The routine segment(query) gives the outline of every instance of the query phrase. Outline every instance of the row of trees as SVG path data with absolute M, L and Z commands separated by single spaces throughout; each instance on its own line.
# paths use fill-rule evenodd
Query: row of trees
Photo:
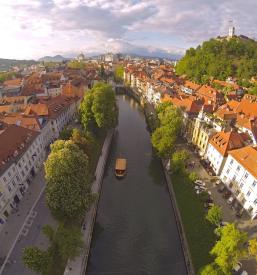
M 122 65 L 118 65 L 115 69 L 114 74 L 114 79 L 115 81 L 121 83 L 119 82 L 123 82 L 124 68 Z
M 250 79 L 257 76 L 257 42 L 250 40 L 244 40 L 235 37 L 228 41 L 225 39 L 221 41 L 214 39 L 205 42 L 200 46 L 195 49 L 191 48 L 187 51 L 185 55 L 178 64 L 175 71 L 179 74 L 186 74 L 188 78 L 189 78 L 200 83 L 207 83 L 212 77 L 217 79 L 224 80 L 229 76 L 233 76 L 238 78 L 239 82 L 249 82 Z
M 157 114 L 157 124 L 158 126 L 153 133 L 151 139 L 153 147 L 156 149 L 158 155 L 163 158 L 169 158 L 174 148 L 176 141 L 181 129 L 182 123 L 182 116 L 181 111 L 169 102 L 165 102 L 158 105 L 156 110 Z
M 209 253 L 214 257 L 214 262 L 204 267 L 201 272 L 201 275 L 224 275 L 231 274 L 233 267 L 235 267 L 241 258 L 252 257 L 257 257 L 257 239 L 252 239 L 248 240 L 248 236 L 246 232 L 241 232 L 236 226 L 235 224 L 230 224 L 229 222 L 226 226 L 221 226 L 222 216 L 222 211 L 221 207 L 214 205 L 209 210 L 205 218 L 212 224 L 216 226 L 215 233 L 219 239 L 217 241 Z
M 86 212 L 94 198 L 91 193 L 91 187 L 92 175 L 95 168 L 93 163 L 96 158 L 98 146 L 94 133 L 99 134 L 100 131 L 105 131 L 109 128 L 115 126 L 117 119 L 117 108 L 114 93 L 109 86 L 103 83 L 99 83 L 86 94 L 80 108 L 80 114 L 83 130 L 65 128 L 61 133 L 60 137 L 63 138 L 51 145 L 51 151 L 45 164 L 46 192 L 45 191 L 47 204 L 53 215 L 59 222 L 59 226 L 55 229 L 49 226 L 45 226 L 43 231 L 48 237 L 50 244 L 47 250 L 42 250 L 37 247 L 29 247 L 24 250 L 23 259 L 26 266 L 35 271 L 45 274 L 60 274 L 60 268 L 55 270 L 56 266 L 56 261 L 61 262 L 60 266 L 64 267 L 68 259 L 77 256 L 80 252 L 83 245 L 80 230 L 82 222 Z

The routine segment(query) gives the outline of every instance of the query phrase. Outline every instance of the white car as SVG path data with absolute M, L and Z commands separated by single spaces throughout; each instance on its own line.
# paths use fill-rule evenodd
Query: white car
M 195 186 L 195 188 L 194 186 L 195 190 L 199 190 L 206 191 L 207 189 L 205 187 L 201 186 Z
M 195 183 L 195 184 L 205 186 L 205 183 L 204 182 L 200 180 L 196 180 Z
M 240 262 L 238 262 L 233 268 L 234 273 L 235 272 L 238 272 L 242 267 L 242 263 Z
M 232 195 L 227 201 L 228 204 L 232 204 L 234 200 L 234 197 Z

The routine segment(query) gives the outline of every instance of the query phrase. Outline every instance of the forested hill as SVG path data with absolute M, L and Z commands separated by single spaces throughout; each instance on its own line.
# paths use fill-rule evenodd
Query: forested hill
M 196 49 L 192 48 L 188 49 L 185 55 L 177 65 L 176 70 L 179 75 L 185 74 L 188 78 L 200 83 L 204 83 L 208 82 L 210 78 L 214 77 L 215 79 L 224 80 L 229 76 L 237 77 L 239 84 L 247 86 L 252 76 L 257 76 L 257 41 L 242 39 L 238 37 L 234 37 L 228 41 L 225 39 L 221 40 L 212 39 L 203 43 L 202 46 L 198 46 Z

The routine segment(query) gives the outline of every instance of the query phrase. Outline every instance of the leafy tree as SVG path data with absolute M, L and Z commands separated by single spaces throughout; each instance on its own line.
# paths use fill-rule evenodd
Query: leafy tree
M 93 111 L 92 112 L 92 108 L 94 97 L 93 90 L 89 90 L 85 95 L 82 102 L 80 106 L 81 122 L 84 128 L 84 129 L 89 130 L 94 129 L 96 126 L 96 124 Z
M 60 133 L 59 138 L 63 140 L 69 140 L 71 136 L 72 132 L 72 129 L 68 129 L 66 126 Z
M 213 264 L 209 264 L 203 267 L 204 268 L 200 271 L 200 275 L 222 275 L 224 274 L 215 263 L 211 263 Z
M 94 154 L 94 149 L 95 151 L 96 144 L 95 140 L 93 136 L 90 132 L 83 132 L 80 130 L 76 128 L 74 128 L 72 132 L 71 139 L 81 150 L 89 156 L 93 156 L 91 155 Z
M 171 168 L 174 174 L 175 173 L 183 173 L 185 170 L 185 162 L 188 158 L 188 154 L 186 150 L 179 150 L 181 151 L 177 151 L 172 154 L 171 163 Z
M 27 247 L 23 249 L 23 254 L 22 258 L 25 265 L 30 269 L 36 272 L 39 272 L 44 274 L 47 268 L 49 260 L 49 256 L 47 251 L 44 251 L 36 247 Z
M 122 82 L 123 80 L 124 71 L 124 67 L 121 65 L 120 65 L 116 67 L 114 73 L 114 78 L 116 82 Z
M 82 240 L 82 235 L 80 229 L 76 228 L 65 228 L 61 223 L 57 229 L 55 233 L 54 239 L 53 239 L 56 244 L 58 248 L 58 252 L 63 259 L 72 259 L 81 254 L 81 250 L 83 248 L 84 244 Z
M 207 216 L 206 214 L 206 219 L 212 224 L 217 225 L 215 226 L 219 226 L 221 221 L 222 221 L 222 211 L 221 207 L 214 205 L 208 210 Z
M 199 178 L 196 172 L 192 171 L 194 172 L 189 173 L 188 177 L 191 182 L 194 182 Z
M 232 269 L 237 263 L 240 258 L 245 255 L 246 251 L 244 244 L 247 240 L 247 233 L 239 231 L 234 224 L 228 224 L 220 229 L 220 240 L 216 242 L 215 246 L 211 249 L 211 255 L 215 256 L 215 263 L 219 266 L 223 273 L 230 274 Z
M 90 201 L 90 191 L 88 179 L 88 157 L 84 152 L 80 150 L 78 146 L 71 141 L 63 141 L 61 140 L 54 143 L 51 148 L 52 150 L 45 164 L 45 175 L 47 184 L 46 189 L 46 200 L 49 207 L 53 213 L 59 218 L 68 221 L 76 220 L 83 215 Z
M 175 145 L 176 140 L 176 136 L 173 130 L 171 129 L 167 126 L 163 126 L 158 128 L 153 132 L 151 139 L 152 144 L 155 149 L 156 149 L 159 156 L 163 158 L 164 158 L 168 157 L 171 153 Z
M 152 135 L 151 140 L 154 148 L 156 149 L 159 156 L 166 158 L 171 155 L 173 149 L 178 135 L 180 131 L 182 123 L 182 118 L 181 113 L 179 109 L 170 104 L 164 104 L 160 105 L 157 110 L 159 123 L 160 127 L 156 128 Z
M 97 83 L 85 96 L 80 108 L 81 115 L 83 127 L 87 130 L 91 130 L 97 127 L 99 128 L 106 129 L 113 127 L 117 124 L 118 113 L 118 109 L 116 103 L 115 94 L 111 86 L 104 83 Z
M 85 63 L 77 61 L 78 60 L 73 60 L 69 62 L 68 61 L 67 67 L 71 69 L 84 69 L 85 67 Z
M 248 252 L 250 256 L 254 256 L 256 259 L 257 261 L 257 239 L 252 239 L 248 241 Z

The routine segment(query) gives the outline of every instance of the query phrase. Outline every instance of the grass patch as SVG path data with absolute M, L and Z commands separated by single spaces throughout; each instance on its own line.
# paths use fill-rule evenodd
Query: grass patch
M 171 177 L 172 182 L 176 196 L 177 203 L 179 208 L 182 220 L 183 225 L 187 239 L 193 263 L 196 273 L 198 272 L 200 268 L 209 263 L 213 261 L 212 257 L 210 256 L 209 252 L 214 245 L 216 240 L 216 236 L 214 233 L 214 227 L 205 219 L 206 213 L 204 208 L 203 203 L 195 192 L 192 184 L 189 180 L 186 175 L 177 174 L 173 174 Z

